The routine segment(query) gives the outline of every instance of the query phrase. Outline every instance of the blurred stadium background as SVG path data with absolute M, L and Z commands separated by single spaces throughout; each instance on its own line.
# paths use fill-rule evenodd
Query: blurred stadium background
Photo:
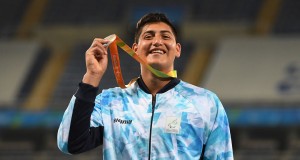
M 157 11 L 166 13 L 179 28 L 181 42 L 183 46 L 182 57 L 176 61 L 175 67 L 179 73 L 179 78 L 199 86 L 207 88 L 217 93 L 222 101 L 229 117 L 233 141 L 235 160 L 300 160 L 300 154 L 300 10 L 300 0 L 167 0 L 163 1 L 149 0 L 106 1 L 96 0 L 0 0 L 0 137 L 0 160 L 35 159 L 101 159 L 101 147 L 89 152 L 78 155 L 72 156 L 61 153 L 56 147 L 56 134 L 63 112 L 76 89 L 85 71 L 84 56 L 85 51 L 95 37 L 104 37 L 115 32 L 128 44 L 132 44 L 135 23 L 144 13 Z M 139 64 L 121 51 L 120 56 L 123 74 L 126 82 L 139 75 Z M 101 85 L 100 89 L 117 86 L 110 63 L 109 68 Z

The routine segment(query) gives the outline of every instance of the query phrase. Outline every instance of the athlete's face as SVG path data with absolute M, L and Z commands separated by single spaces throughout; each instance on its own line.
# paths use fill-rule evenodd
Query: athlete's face
M 164 72 L 168 72 L 174 69 L 174 60 L 175 58 L 180 56 L 181 50 L 181 45 L 178 43 L 176 43 L 175 35 L 172 31 L 171 27 L 165 23 L 161 22 L 157 22 L 159 23 L 153 23 L 145 25 L 143 28 L 139 38 L 138 43 L 134 43 L 132 48 L 142 59 L 146 61 L 146 63 L 159 70 Z

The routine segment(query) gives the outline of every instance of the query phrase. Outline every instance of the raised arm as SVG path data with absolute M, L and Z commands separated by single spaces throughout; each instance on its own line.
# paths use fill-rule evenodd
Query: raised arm
M 82 83 L 79 84 L 79 87 L 76 93 L 72 98 L 65 112 L 60 125 L 57 136 L 57 143 L 60 150 L 66 153 L 70 154 L 74 154 L 83 152 L 91 149 L 96 147 L 101 144 L 102 144 L 103 128 L 102 126 L 98 127 L 90 127 L 90 118 L 94 108 L 95 104 L 95 99 L 97 94 L 98 86 L 100 82 L 102 77 L 106 70 L 108 62 L 107 55 L 107 47 L 102 46 L 109 41 L 99 38 L 95 38 L 89 49 L 85 52 L 86 68 L 86 72 L 83 78 Z

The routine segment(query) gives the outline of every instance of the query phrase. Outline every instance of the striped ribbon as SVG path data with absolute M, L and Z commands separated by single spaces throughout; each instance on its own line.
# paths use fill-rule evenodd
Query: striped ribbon
M 106 39 L 110 41 L 110 42 L 104 45 L 109 46 L 112 63 L 115 76 L 116 80 L 118 84 L 121 88 L 125 88 L 129 85 L 125 85 L 122 74 L 121 69 L 119 56 L 118 51 L 117 45 L 118 46 L 127 53 L 133 58 L 137 61 L 143 65 L 154 74 L 158 77 L 163 78 L 175 78 L 177 77 L 177 73 L 176 70 L 173 70 L 168 73 L 165 73 L 155 69 L 149 65 L 143 60 L 122 40 L 116 35 L 114 34 L 111 35 L 105 38 Z

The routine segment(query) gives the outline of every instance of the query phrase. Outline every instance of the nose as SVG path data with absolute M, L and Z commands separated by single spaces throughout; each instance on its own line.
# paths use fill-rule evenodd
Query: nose
M 156 36 L 155 38 L 154 36 L 152 43 L 154 46 L 158 46 L 162 45 L 162 39 L 161 38 Z

